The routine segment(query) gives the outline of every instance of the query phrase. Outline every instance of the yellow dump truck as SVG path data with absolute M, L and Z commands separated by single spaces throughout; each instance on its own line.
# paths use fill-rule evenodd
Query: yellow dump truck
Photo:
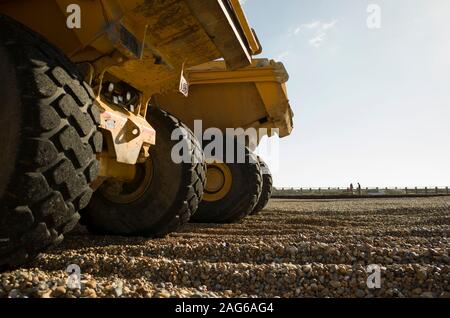
M 276 129 L 280 137 L 288 136 L 292 129 L 292 114 L 286 92 L 287 73 L 281 63 L 252 57 L 261 53 L 262 48 L 254 30 L 250 27 L 238 0 L 0 0 L 0 150 L 0 267 L 14 266 L 28 261 L 44 250 L 58 243 L 79 221 L 95 234 L 163 236 L 191 220 L 198 222 L 235 222 L 263 208 L 270 194 L 271 178 L 262 159 L 255 158 L 254 151 L 262 136 L 274 134 Z M 218 138 L 224 146 L 220 155 L 210 147 Z M 227 132 L 227 128 L 242 128 L 241 132 L 231 136 Z M 243 161 L 236 160 L 238 148 L 243 148 Z M 215 141 L 206 133 L 215 128 Z M 257 134 L 246 134 L 251 127 Z

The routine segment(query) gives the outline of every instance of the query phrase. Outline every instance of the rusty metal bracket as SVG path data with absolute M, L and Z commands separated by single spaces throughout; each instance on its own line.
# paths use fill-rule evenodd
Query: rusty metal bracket
M 99 127 L 104 130 L 110 132 L 117 162 L 131 165 L 135 164 L 149 156 L 148 152 L 151 145 L 156 145 L 156 131 L 145 119 L 132 113 L 121 107 L 107 104 L 98 98 L 97 101 L 101 110 L 100 116 L 101 120 Z

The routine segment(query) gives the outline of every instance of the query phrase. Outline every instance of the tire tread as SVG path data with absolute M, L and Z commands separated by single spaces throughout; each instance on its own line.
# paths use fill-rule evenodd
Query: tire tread
M 265 162 L 260 158 L 258 158 L 262 168 L 267 172 L 263 174 L 263 184 L 260 197 L 257 204 L 256 205 L 251 214 L 251 215 L 255 215 L 262 211 L 267 205 L 272 195 L 273 187 L 273 179 L 270 171 L 269 168 Z
M 6 244 L 0 245 L 0 267 L 13 267 L 29 261 L 49 247 L 62 241 L 64 234 L 75 226 L 80 218 L 78 210 L 84 207 L 92 194 L 89 184 L 97 177 L 98 167 L 95 153 L 101 150 L 101 141 L 97 132 L 98 112 L 97 106 L 90 97 L 87 87 L 75 66 L 57 49 L 51 45 L 43 38 L 19 23 L 0 14 L 0 43 L 3 43 L 9 57 L 16 64 L 16 73 L 22 105 L 23 128 L 15 170 L 5 193 L 1 199 L 0 212 L 0 236 Z M 56 105 L 63 101 L 67 101 L 62 110 Z M 58 78 L 53 76 L 56 71 Z

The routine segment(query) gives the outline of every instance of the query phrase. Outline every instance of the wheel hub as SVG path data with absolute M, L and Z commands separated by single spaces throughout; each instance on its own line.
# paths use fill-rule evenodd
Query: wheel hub
M 121 204 L 128 204 L 136 201 L 142 197 L 152 182 L 153 176 L 153 166 L 151 158 L 148 158 L 145 163 L 137 164 L 136 167 L 136 173 L 135 178 L 131 181 L 127 182 L 116 179 L 109 179 L 101 186 L 99 190 L 104 197 L 114 203 Z
M 222 163 L 208 163 L 207 168 L 207 178 L 203 199 L 205 201 L 211 202 L 220 200 L 224 198 L 229 192 L 231 188 L 232 184 L 232 176 L 231 172 L 229 168 L 226 164 Z

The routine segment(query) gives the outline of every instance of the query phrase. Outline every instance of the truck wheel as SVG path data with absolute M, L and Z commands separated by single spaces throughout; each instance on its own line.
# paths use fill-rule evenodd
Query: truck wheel
M 210 162 L 207 166 L 207 182 L 205 188 L 205 194 L 197 212 L 191 220 L 192 222 L 203 223 L 236 223 L 241 221 L 252 212 L 258 201 L 262 187 L 262 178 L 261 169 L 256 157 L 246 146 L 245 149 L 245 163 L 222 163 L 227 160 L 220 162 Z
M 89 185 L 97 176 L 99 168 L 95 153 L 102 150 L 102 137 L 96 128 L 99 121 L 99 111 L 93 100 L 92 90 L 84 83 L 75 66 L 60 52 L 42 38 L 18 23 L 0 14 L 0 76 L 2 80 L 0 87 L 0 147 L 1 151 L 0 162 L 0 267 L 13 267 L 24 263 L 32 259 L 47 248 L 62 241 L 64 233 L 68 232 L 77 224 L 79 217 L 78 211 L 86 206 L 92 195 Z
M 260 163 L 263 176 L 263 185 L 260 197 L 257 204 L 253 210 L 251 214 L 252 215 L 256 215 L 266 207 L 271 197 L 272 193 L 273 182 L 272 175 L 268 166 L 260 157 L 258 157 L 259 163 Z
M 106 181 L 94 195 L 87 209 L 82 212 L 82 223 L 93 233 L 101 234 L 131 236 L 161 237 L 177 229 L 189 221 L 191 215 L 195 213 L 202 198 L 206 175 L 206 168 L 201 147 L 198 141 L 190 130 L 176 118 L 160 109 L 152 107 L 148 110 L 148 121 L 156 130 L 156 145 L 150 148 L 150 156 L 145 163 L 138 164 L 135 180 L 126 183 L 111 179 Z M 182 155 L 186 159 L 181 163 L 172 157 L 173 149 L 179 149 L 176 145 L 185 150 Z M 171 140 L 174 131 L 182 132 L 178 140 Z

